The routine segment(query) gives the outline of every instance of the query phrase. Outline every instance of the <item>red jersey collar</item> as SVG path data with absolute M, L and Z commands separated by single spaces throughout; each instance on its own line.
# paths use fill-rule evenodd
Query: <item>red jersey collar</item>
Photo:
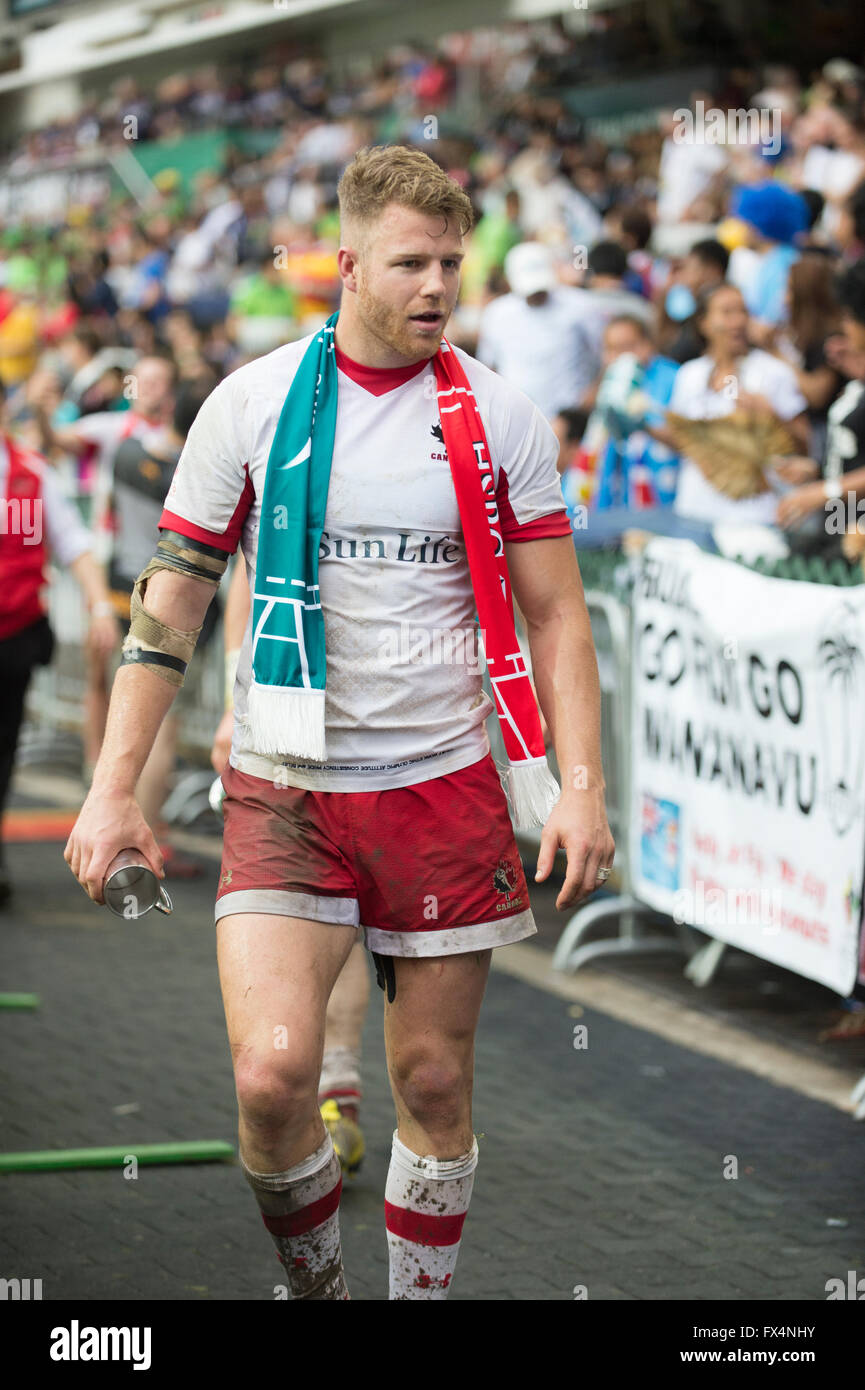
M 357 363 L 347 355 L 334 343 L 336 366 L 363 388 L 378 397 L 408 381 L 431 363 L 432 359 L 425 359 L 403 367 L 379 368 Z

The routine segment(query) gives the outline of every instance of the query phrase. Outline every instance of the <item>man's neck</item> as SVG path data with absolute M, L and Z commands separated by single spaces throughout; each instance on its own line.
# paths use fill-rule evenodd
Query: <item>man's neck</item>
M 361 365 L 374 368 L 395 368 L 404 367 L 429 359 L 432 354 L 419 352 L 415 355 L 410 357 L 397 352 L 387 344 L 367 331 L 361 325 L 351 321 L 342 309 L 335 327 L 334 340 L 339 350 L 352 360 Z

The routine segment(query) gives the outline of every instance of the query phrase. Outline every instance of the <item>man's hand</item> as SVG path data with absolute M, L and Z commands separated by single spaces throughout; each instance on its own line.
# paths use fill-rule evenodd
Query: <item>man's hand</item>
M 138 850 L 157 876 L 164 878 L 163 858 L 156 841 L 133 796 L 127 793 L 97 793 L 91 788 L 71 833 L 64 852 L 64 858 L 79 882 L 94 902 L 104 904 L 102 887 L 108 865 L 122 849 L 131 848 Z
M 550 875 L 559 846 L 567 853 L 567 870 L 565 882 L 556 900 L 556 908 L 561 911 L 597 890 L 599 886 L 597 875 L 600 867 L 611 867 L 615 852 L 615 844 L 608 825 L 603 792 L 586 790 L 563 792 L 551 813 L 542 832 L 535 882 L 541 882 Z
M 220 777 L 228 762 L 231 746 L 234 720 L 233 709 L 229 709 L 223 715 L 215 734 L 210 756 L 212 765 Z

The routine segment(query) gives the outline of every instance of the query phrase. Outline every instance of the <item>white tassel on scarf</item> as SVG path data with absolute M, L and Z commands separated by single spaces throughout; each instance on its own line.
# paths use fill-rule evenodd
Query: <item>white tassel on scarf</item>
M 292 755 L 322 762 L 326 761 L 325 716 L 325 690 L 311 688 L 261 685 L 253 679 L 249 687 L 247 718 L 253 750 L 263 756 Z
M 526 830 L 544 825 L 562 792 L 545 757 L 515 764 L 509 763 L 502 780 L 509 801 L 516 830 Z

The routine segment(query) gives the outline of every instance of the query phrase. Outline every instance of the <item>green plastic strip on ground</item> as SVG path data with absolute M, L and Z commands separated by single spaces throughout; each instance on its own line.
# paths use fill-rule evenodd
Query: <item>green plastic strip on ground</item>
M 143 1165 L 202 1162 L 234 1158 L 235 1147 L 226 1141 L 210 1140 L 149 1144 L 137 1144 L 133 1142 L 120 1146 L 9 1153 L 0 1154 L 0 1172 L 33 1171 L 124 1166 L 133 1158 Z

